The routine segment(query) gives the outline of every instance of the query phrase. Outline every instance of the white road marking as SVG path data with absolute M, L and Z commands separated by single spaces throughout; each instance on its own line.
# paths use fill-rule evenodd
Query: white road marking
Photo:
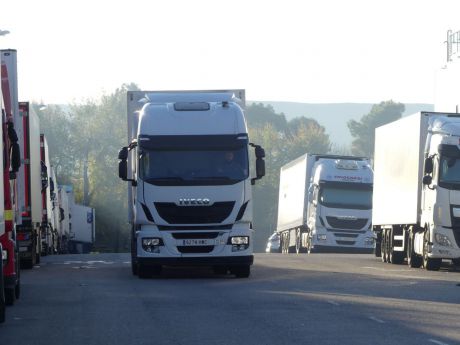
M 341 305 L 338 303 L 338 302 L 330 300 L 328 300 L 327 303 L 337 306 Z
M 440 345 L 450 345 L 447 343 L 443 342 L 433 339 L 429 339 L 428 341 L 435 344 Z
M 369 319 L 379 323 L 383 323 L 382 324 L 386 322 L 373 316 L 370 316 Z

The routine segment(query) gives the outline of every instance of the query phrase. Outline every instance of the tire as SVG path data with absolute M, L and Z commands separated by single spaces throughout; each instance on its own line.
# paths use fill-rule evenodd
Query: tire
M 423 255 L 423 265 L 426 270 L 431 271 L 438 271 L 440 268 L 442 263 L 442 259 L 436 258 L 429 258 L 428 255 L 428 246 L 429 240 L 428 236 L 429 232 L 425 230 L 424 240 Z
M 301 240 L 301 234 L 302 236 L 300 229 L 296 230 L 296 245 L 295 249 L 297 254 L 299 254 L 303 253 L 302 245 Z
M 381 249 L 381 259 L 383 263 L 384 263 L 388 262 L 388 258 L 387 243 L 387 230 L 383 230 L 382 232 Z
M 34 265 L 33 260 L 31 259 L 23 259 L 21 262 L 21 268 L 28 269 L 32 269 Z
M 10 306 L 14 305 L 15 299 L 15 288 L 5 288 L 4 291 L 5 300 L 5 304 L 8 306 Z
M 458 259 L 452 259 L 452 264 L 458 267 L 460 267 L 460 258 L 456 258 Z
M 213 266 L 213 270 L 214 274 L 219 275 L 226 275 L 228 272 L 228 267 L 224 266 Z
M 419 256 L 414 250 L 414 234 L 411 230 L 408 235 L 407 254 L 407 262 L 409 267 L 413 268 L 417 268 L 421 267 L 422 263 L 422 257 Z
M 142 264 L 138 263 L 137 267 L 138 277 L 141 279 L 147 279 L 151 277 L 151 274 L 148 267 Z
M 5 316 L 6 307 L 4 291 L 4 285 L 3 268 L 3 264 L 0 264 L 0 323 L 4 323 L 6 315 Z M 1 250 L 1 246 L 0 244 L 0 248 Z
M 237 279 L 238 278 L 248 278 L 250 275 L 250 265 L 246 265 L 242 266 L 236 266 L 231 268 L 231 273 L 235 275 Z
M 382 256 L 381 245 L 381 240 L 376 240 L 374 249 L 374 253 L 375 257 L 380 257 Z
M 136 259 L 132 257 L 131 260 L 131 266 L 132 274 L 136 276 L 137 274 L 138 276 L 138 264 Z

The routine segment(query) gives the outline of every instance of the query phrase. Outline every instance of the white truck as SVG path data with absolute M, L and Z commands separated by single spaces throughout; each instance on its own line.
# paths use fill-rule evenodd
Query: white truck
M 41 171 L 40 142 L 40 134 L 39 117 L 29 108 L 29 102 L 19 102 L 19 112 L 17 121 L 22 124 L 18 132 L 22 161 L 18 176 L 18 184 L 20 215 L 20 223 L 22 224 L 17 226 L 17 237 L 19 244 L 19 250 L 21 265 L 26 268 L 32 268 L 34 264 L 40 262 L 41 252 L 41 234 L 40 227 L 42 220 L 42 195 L 41 190 L 42 186 Z
M 460 114 L 433 112 L 420 112 L 377 128 L 375 138 L 375 148 L 373 210 L 373 229 L 376 235 L 376 256 L 382 256 L 382 261 L 398 264 L 406 259 L 409 267 L 419 267 L 423 265 L 427 270 L 439 270 L 443 259 L 449 259 L 460 266 Z
M 68 252 L 68 243 L 70 235 L 70 209 L 69 200 L 68 196 L 67 191 L 68 186 L 62 185 L 58 187 L 59 212 L 59 224 L 60 222 L 59 230 L 60 228 L 59 241 L 58 252 L 62 254 Z
M 122 180 L 131 182 L 128 189 L 129 221 L 131 225 L 131 245 L 132 271 L 141 278 L 160 273 L 162 266 L 181 265 L 213 267 L 215 272 L 221 274 L 231 273 L 239 277 L 248 277 L 253 260 L 252 199 L 251 185 L 265 174 L 264 151 L 260 146 L 250 143 L 243 110 L 245 97 L 245 90 L 226 90 L 222 91 L 173 91 L 169 92 L 129 91 L 127 95 L 128 135 L 128 145 L 119 151 L 119 175 Z M 255 147 L 256 163 L 255 176 L 251 176 L 249 146 Z
M 314 154 L 307 153 L 283 166 L 280 172 L 277 230 L 280 236 L 281 251 L 285 253 L 321 251 L 341 251 L 372 252 L 374 243 L 371 223 L 373 175 L 368 158 L 345 156 Z
M 92 250 L 95 240 L 95 209 L 87 206 L 71 203 L 71 217 L 70 221 L 71 225 L 69 245 L 69 253 L 88 253 Z

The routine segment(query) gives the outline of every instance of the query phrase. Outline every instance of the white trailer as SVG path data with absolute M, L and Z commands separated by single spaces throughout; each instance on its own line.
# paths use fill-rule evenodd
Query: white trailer
M 450 259 L 456 264 L 460 264 L 460 151 L 459 147 L 460 127 L 459 114 L 428 112 L 420 112 L 380 127 L 376 129 L 374 167 L 375 172 L 373 202 L 373 228 L 376 235 L 376 255 L 382 257 L 382 261 L 398 264 L 406 259 L 410 267 L 419 267 L 423 264 L 427 270 L 438 270 L 443 259 Z
M 60 222 L 59 230 L 60 228 L 59 240 L 58 253 L 68 253 L 68 243 L 70 235 L 70 210 L 69 199 L 67 191 L 67 186 L 59 186 L 58 190 L 59 210 L 59 224 Z
M 21 225 L 17 226 L 17 236 L 19 243 L 19 249 L 21 264 L 27 268 L 32 268 L 34 264 L 40 262 L 41 246 L 41 236 L 40 227 L 42 220 L 42 199 L 41 188 L 42 190 L 40 143 L 40 126 L 38 116 L 29 108 L 29 102 L 19 102 L 19 120 L 22 130 L 22 139 L 18 133 L 23 163 L 19 169 L 18 182 L 18 186 L 23 186 L 17 189 L 24 192 L 21 197 L 24 201 L 24 205 L 21 210 Z
M 2 260 L 0 266 L 0 323 L 4 322 L 6 317 L 5 312 L 6 307 L 5 294 L 5 285 L 4 272 L 3 268 L 7 263 L 8 253 L 5 248 L 3 251 L 2 241 L 0 241 L 0 248 L 1 256 Z M 0 183 L 0 238 L 4 237 L 6 232 L 5 220 L 4 197 L 4 181 L 3 174 L 1 174 Z M 4 111 L 3 106 L 3 97 L 1 83 L 0 84 L 0 110 L 2 110 L 1 122 L 0 129 L 0 137 L 3 138 L 3 121 L 4 123 L 3 115 Z M 3 140 L 0 140 L 0 162 L 3 162 L 3 151 L 4 149 Z M 3 172 L 3 168 L 1 171 Z
M 142 278 L 161 271 L 162 266 L 175 265 L 197 265 L 212 266 L 217 273 L 225 274 L 229 271 L 239 277 L 248 277 L 253 260 L 252 198 L 251 183 L 264 175 L 263 149 L 259 145 L 250 144 L 243 111 L 245 95 L 244 90 L 214 91 L 173 91 L 169 92 L 143 91 L 129 91 L 127 97 L 128 145 L 120 151 L 119 175 L 123 180 L 131 182 L 128 193 L 129 219 L 131 226 L 131 242 L 132 272 Z M 250 145 L 255 147 L 257 169 L 251 178 L 248 150 Z
M 95 239 L 95 209 L 90 207 L 73 203 L 71 206 L 71 228 L 69 246 L 71 253 L 89 253 L 92 249 Z
M 311 154 L 306 154 L 281 167 L 278 207 L 277 231 L 280 235 L 281 249 L 283 253 L 322 251 L 343 251 L 370 252 L 373 248 L 373 235 L 371 229 L 372 189 L 373 173 L 367 158 L 331 155 Z

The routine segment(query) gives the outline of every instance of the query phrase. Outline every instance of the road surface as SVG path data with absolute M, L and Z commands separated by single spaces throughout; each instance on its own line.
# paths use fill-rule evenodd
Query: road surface
M 100 254 L 51 256 L 43 258 L 40 266 L 22 272 L 22 285 L 21 298 L 11 307 L 7 307 L 7 320 L 0 328 L 0 345 L 83 344 L 136 344 L 195 345 L 214 344 L 386 344 L 447 345 L 460 344 L 460 272 L 446 262 L 440 272 L 430 272 L 401 265 L 384 264 L 371 255 L 321 254 L 306 255 L 257 254 L 250 279 L 237 279 L 231 276 L 217 276 L 207 269 L 166 269 L 160 277 L 143 280 L 131 275 L 129 254 Z

